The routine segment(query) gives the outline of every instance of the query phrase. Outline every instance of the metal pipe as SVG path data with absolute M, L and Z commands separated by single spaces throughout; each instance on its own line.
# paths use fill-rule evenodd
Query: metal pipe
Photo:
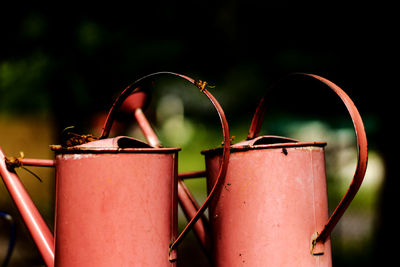
M 158 138 L 147 119 L 143 112 L 141 108 L 137 108 L 134 112 L 134 115 L 138 123 L 140 128 L 149 144 L 154 147 L 159 147 L 161 146 Z
M 0 174 L 5 184 L 25 223 L 45 262 L 47 266 L 54 266 L 54 238 L 48 227 L 21 182 L 16 173 L 12 171 L 9 171 L 5 162 L 5 156 L 0 147 Z
M 30 166 L 47 167 L 55 167 L 55 160 L 34 159 L 28 158 L 22 158 L 18 160 L 22 165 L 26 166 Z
M 199 205 L 191 195 L 188 189 L 181 179 L 178 179 L 178 200 L 185 216 L 189 220 L 195 216 L 198 209 L 199 209 Z M 203 248 L 206 252 L 209 257 L 209 236 L 207 222 L 204 216 L 200 219 L 194 224 L 193 229 L 196 236 Z

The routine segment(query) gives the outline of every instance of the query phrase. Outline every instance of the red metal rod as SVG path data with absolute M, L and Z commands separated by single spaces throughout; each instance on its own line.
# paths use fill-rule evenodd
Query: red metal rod
M 15 172 L 9 171 L 5 162 L 5 156 L 0 147 L 0 174 L 7 188 L 24 220 L 27 227 L 32 236 L 33 240 L 38 244 L 38 248 L 47 266 L 54 266 L 54 240 L 53 236 L 39 212 Z
M 197 211 L 199 208 L 198 204 L 191 195 L 188 189 L 181 179 L 178 179 L 178 200 L 185 216 L 189 220 L 195 216 Z M 209 256 L 209 241 L 208 236 L 210 235 L 206 232 L 207 230 L 207 222 L 203 214 L 202 218 L 200 219 L 194 224 L 193 229 L 195 234 L 203 248 Z
M 19 159 L 19 161 L 22 165 L 27 166 L 31 166 L 48 167 L 54 167 L 55 165 L 55 160 L 34 159 L 29 158 L 21 158 L 23 159 Z
M 134 112 L 134 115 L 138 123 L 140 128 L 149 144 L 154 147 L 160 147 L 160 143 L 158 138 L 144 114 L 141 108 L 137 108 Z

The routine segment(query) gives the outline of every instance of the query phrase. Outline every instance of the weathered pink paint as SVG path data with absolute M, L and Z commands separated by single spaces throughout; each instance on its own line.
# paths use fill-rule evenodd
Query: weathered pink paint
M 311 253 L 311 243 L 313 234 L 321 230 L 328 219 L 328 207 L 326 187 L 325 168 L 323 143 L 303 143 L 291 142 L 289 143 L 262 144 L 256 145 L 250 144 L 243 146 L 232 146 L 227 174 L 224 181 L 215 197 L 210 204 L 209 214 L 212 236 L 212 256 L 214 266 L 331 266 L 331 255 L 330 240 L 325 241 L 323 249 L 318 251 L 318 256 Z M 221 158 L 220 149 L 202 152 L 206 155 L 207 182 L 208 187 L 214 183 Z
M 56 207 L 55 230 L 55 262 L 57 266 L 175 266 L 175 262 L 169 262 L 169 244 L 176 238 L 177 228 L 177 154 L 180 149 L 172 148 L 124 148 L 115 150 L 108 148 L 93 149 L 86 146 L 80 148 L 57 152 L 56 159 Z M 97 143 L 108 140 L 93 141 L 95 147 Z

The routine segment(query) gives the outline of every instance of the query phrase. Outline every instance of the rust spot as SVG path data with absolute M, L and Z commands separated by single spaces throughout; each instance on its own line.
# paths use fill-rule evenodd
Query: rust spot
M 240 258 L 241 257 L 243 256 L 242 253 L 239 253 Z M 242 263 L 245 263 L 245 260 L 242 258 Z
M 5 157 L 5 162 L 8 170 L 11 171 L 15 169 L 13 168 L 17 168 L 22 166 L 22 165 L 21 161 L 20 161 L 22 157 L 17 158 L 15 157 Z
M 235 136 L 231 136 L 229 139 L 230 143 L 231 146 L 233 142 L 236 137 Z M 221 143 L 221 147 L 222 146 L 225 144 L 224 139 Z
M 311 240 L 311 251 L 310 249 L 311 255 L 316 256 L 320 256 L 324 255 L 324 244 L 320 242 L 317 242 L 317 238 L 319 234 L 320 233 L 316 232 L 312 235 Z
M 224 185 L 224 187 L 227 191 L 231 191 L 229 189 L 229 185 L 230 187 L 231 183 L 226 183 L 228 184 Z
M 24 157 L 24 153 L 22 152 L 20 152 L 20 157 L 5 157 L 5 163 L 9 171 L 14 171 L 15 168 L 21 168 L 25 170 L 31 174 L 41 182 L 42 182 L 42 179 L 36 174 L 25 167 L 23 165 L 21 161 Z

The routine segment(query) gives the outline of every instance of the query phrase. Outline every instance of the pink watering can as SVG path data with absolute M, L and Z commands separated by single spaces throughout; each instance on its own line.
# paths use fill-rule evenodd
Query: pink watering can
M 358 158 L 356 170 L 348 191 L 330 217 L 328 215 L 328 206 L 325 167 L 324 149 L 326 142 L 300 142 L 289 138 L 273 136 L 258 136 L 266 108 L 265 98 L 261 100 L 252 121 L 247 140 L 232 145 L 230 151 L 229 166 L 225 177 L 209 206 L 209 213 L 211 232 L 211 245 L 212 259 L 214 266 L 313 266 L 332 266 L 331 253 L 330 234 L 355 196 L 364 178 L 367 164 L 367 141 L 362 119 L 354 104 L 347 94 L 335 84 L 320 76 L 309 74 L 295 74 L 318 80 L 334 91 L 344 103 L 352 119 L 357 138 Z M 219 163 L 223 154 L 222 149 L 218 148 L 201 152 L 205 155 L 208 187 L 210 190 L 218 177 Z
M 0 148 L 0 174 L 47 266 L 176 266 L 176 248 L 188 231 L 194 227 L 200 238 L 205 244 L 204 223 L 199 219 L 211 200 L 218 185 L 226 173 L 229 156 L 229 129 L 224 113 L 218 102 L 207 90 L 205 82 L 197 81 L 183 75 L 167 72 L 159 72 L 143 77 L 127 87 L 115 101 L 108 115 L 100 137 L 96 138 L 90 135 L 76 136 L 70 140 L 68 145 L 52 147 L 56 154 L 56 160 L 45 160 L 21 158 L 7 158 Z M 166 148 L 162 147 L 142 111 L 148 102 L 147 91 L 140 89 L 143 82 L 160 75 L 166 74 L 182 78 L 195 85 L 212 103 L 219 115 L 223 134 L 223 144 L 222 159 L 216 172 L 215 185 L 209 187 L 210 192 L 208 197 L 201 207 L 187 199 L 188 195 L 183 183 L 177 176 L 187 177 L 192 174 L 178 174 L 177 169 L 178 148 Z M 55 232 L 53 236 L 23 186 L 14 169 L 20 165 L 56 167 L 56 191 Z M 108 138 L 116 113 L 120 110 L 129 111 L 133 113 L 149 144 L 129 137 Z M 178 199 L 186 206 L 184 210 L 190 215 L 190 221 L 181 234 L 177 235 L 177 211 Z

